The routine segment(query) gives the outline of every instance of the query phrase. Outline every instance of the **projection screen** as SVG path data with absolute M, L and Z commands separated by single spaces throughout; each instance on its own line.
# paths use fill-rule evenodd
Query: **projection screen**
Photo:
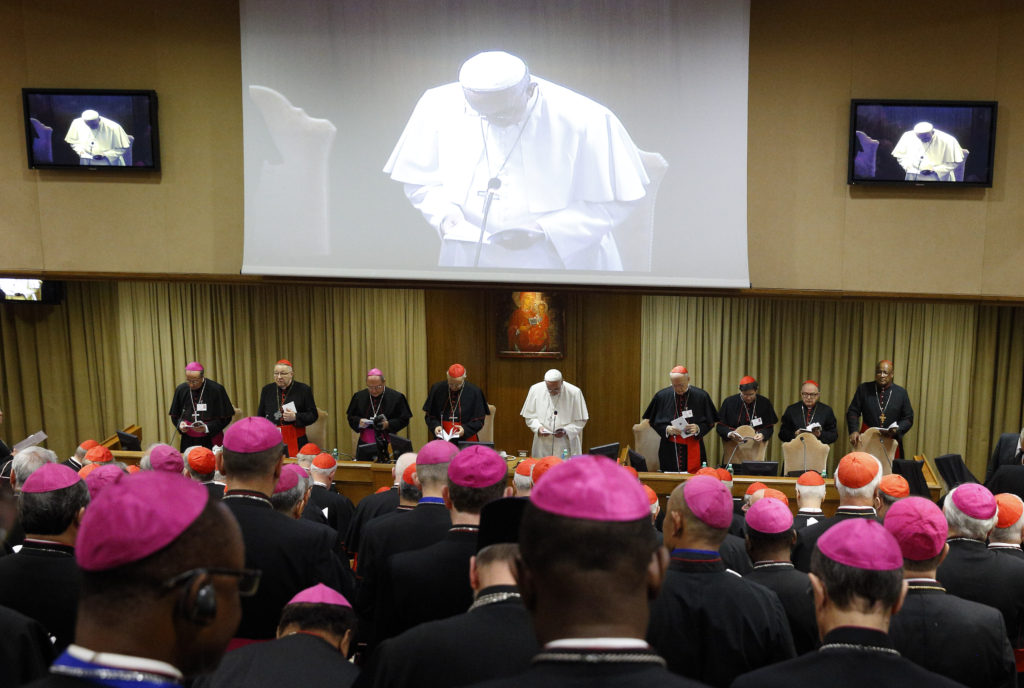
M 240 0 L 245 190 L 244 273 L 369 279 L 656 286 L 749 287 L 746 229 L 747 90 L 749 7 L 748 0 L 642 0 L 505 2 L 417 0 Z

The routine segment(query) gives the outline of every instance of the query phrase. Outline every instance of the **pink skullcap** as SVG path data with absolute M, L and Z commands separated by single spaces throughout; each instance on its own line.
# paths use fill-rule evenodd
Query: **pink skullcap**
M 998 514 L 996 527 L 1001 528 L 1007 528 L 1017 523 L 1024 512 L 1024 503 L 1017 494 L 1007 493 L 1001 493 L 994 496 L 997 502 Z
M 542 481 L 535 481 L 535 487 L 531 494 L 531 499 L 534 506 L 544 511 L 569 518 L 605 522 L 626 522 L 650 518 L 650 506 L 641 484 L 613 460 L 602 456 L 582 455 L 554 466 L 548 470 Z
M 304 467 L 296 463 L 292 464 L 287 464 L 283 466 L 282 470 L 290 470 L 297 474 L 301 478 L 309 478 L 310 474 L 308 470 Z
M 320 453 L 321 453 L 321 449 L 315 443 L 309 442 L 301 447 L 299 451 L 299 455 L 306 455 L 315 456 Z
M 273 493 L 274 495 L 289 491 L 297 486 L 299 482 L 299 475 L 295 471 L 287 470 L 289 466 L 284 466 L 281 471 L 279 478 L 275 485 Z
M 760 490 L 766 489 L 767 487 L 764 483 L 760 482 L 755 482 L 751 484 L 746 488 L 745 495 L 751 495 Z
M 410 463 L 403 472 L 402 476 L 402 480 L 405 484 L 412 485 L 416 485 L 413 476 L 416 471 L 416 463 Z
M 168 445 L 161 444 L 153 448 L 149 454 L 150 464 L 153 470 L 162 471 L 181 474 L 184 468 L 184 462 L 182 456 L 179 451 Z
M 380 369 L 376 368 L 371 368 L 367 373 L 367 377 L 375 376 L 379 376 L 383 378 L 383 373 Z
M 291 362 L 289 360 L 285 359 L 281 359 L 274 365 L 285 365 L 289 367 L 293 367 Z
M 248 417 L 240 420 L 231 425 L 224 433 L 223 445 L 225 449 L 240 453 L 255 453 L 269 449 L 282 443 L 281 433 L 278 427 L 265 418 L 259 417 Z
M 188 454 L 188 464 L 193 471 L 200 474 L 206 474 L 215 472 L 215 456 L 211 450 L 205 447 L 198 446 L 192 449 Z
M 465 375 L 466 371 L 464 365 L 457 363 L 450 365 L 447 371 L 448 376 L 454 378 L 460 378 Z
M 900 569 L 903 565 L 903 556 L 896 538 L 874 519 L 862 518 L 853 518 L 844 520 L 829 528 L 817 541 L 817 546 L 823 555 L 838 563 L 855 568 L 876 571 L 887 571 Z
M 98 446 L 98 442 L 92 439 L 87 439 L 80 444 L 79 448 L 85 451 L 87 451 L 93 447 Z
M 173 542 L 196 520 L 205 507 L 209 498 L 209 491 L 199 483 L 181 476 L 157 471 L 142 471 L 122 478 L 106 487 L 85 511 L 76 542 L 75 555 L 80 568 L 87 571 L 104 571 L 142 560 Z
M 884 528 L 894 536 L 898 543 L 904 558 L 915 561 L 924 561 L 937 556 L 942 549 L 948 535 L 948 524 L 941 510 L 930 500 L 920 497 L 908 497 L 897 502 L 890 507 L 884 519 Z
M 550 456 L 541 458 L 534 466 L 531 477 L 535 486 L 543 476 L 552 468 L 563 463 L 560 458 L 553 456 Z
M 780 500 L 768 498 L 760 500 L 753 504 L 745 514 L 746 524 L 755 531 L 767 534 L 775 534 L 787 531 L 793 527 L 794 520 L 791 510 Z
M 670 370 L 670 375 L 677 375 L 675 374 L 683 375 L 688 374 L 688 370 L 685 366 L 677 365 Z
M 653 506 L 654 504 L 658 503 L 659 499 L 657 493 L 650 487 L 646 485 L 641 485 L 647 498 L 649 505 Z
M 717 478 L 724 483 L 733 483 L 733 475 L 725 468 L 715 468 Z
M 96 463 L 105 463 L 113 460 L 113 456 L 111 452 L 107 447 L 101 445 L 97 445 L 88 450 L 84 458 L 89 461 Z
M 125 477 L 126 473 L 119 467 L 112 465 L 102 465 L 96 467 L 85 479 L 86 486 L 90 494 L 91 499 L 95 500 L 101 491 Z
M 448 478 L 454 484 L 470 488 L 482 488 L 491 486 L 504 479 L 507 474 L 507 464 L 496 451 L 488 447 L 480 445 L 473 445 L 461 451 L 453 458 L 448 467 Z
M 857 489 L 868 485 L 876 476 L 880 469 L 878 461 L 870 454 L 863 452 L 851 452 L 841 459 L 836 472 L 836 477 L 842 486 L 853 489 Z
M 530 476 L 534 465 L 538 462 L 538 459 L 532 458 L 528 458 L 519 462 L 514 470 L 517 475 Z
M 683 497 L 687 507 L 697 519 L 713 528 L 727 528 L 732 522 L 733 509 L 731 495 L 727 489 L 717 477 L 698 475 L 684 482 Z
M 797 480 L 797 484 L 805 486 L 817 486 L 824 485 L 825 483 L 824 479 L 818 472 L 809 470 L 801 474 Z
M 287 604 L 327 604 L 351 608 L 351 604 L 343 595 L 322 583 L 319 583 L 314 586 L 305 589 L 296 594 Z
M 69 487 L 78 482 L 80 478 L 76 471 L 62 464 L 54 463 L 45 463 L 33 472 L 23 484 L 22 493 L 42 493 L 55 491 Z
M 186 371 L 193 372 L 203 372 L 204 368 L 199 362 L 194 361 L 188 363 L 185 368 Z
M 963 513 L 969 517 L 980 520 L 986 520 L 996 514 L 997 508 L 996 500 L 990 491 L 982 485 L 975 483 L 966 483 L 955 487 L 951 494 L 954 505 Z
M 909 484 L 903 476 L 896 474 L 890 474 L 882 477 L 879 484 L 879 490 L 892 498 L 901 499 L 909 496 Z
M 312 465 L 319 469 L 331 469 L 337 467 L 337 462 L 331 454 L 323 453 L 319 453 L 314 459 Z
M 458 452 L 458 448 L 453 443 L 438 439 L 430 441 L 419 450 L 416 457 L 416 465 L 430 465 L 450 463 Z

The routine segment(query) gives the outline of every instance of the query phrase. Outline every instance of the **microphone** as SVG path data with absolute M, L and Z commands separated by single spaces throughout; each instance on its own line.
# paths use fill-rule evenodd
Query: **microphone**
M 473 266 L 478 268 L 479 259 L 491 204 L 495 193 L 501 186 L 501 180 L 497 177 L 492 177 L 488 182 L 486 195 L 484 200 L 480 232 L 477 244 Z
M 554 431 L 557 426 L 557 410 L 553 409 L 553 416 L 551 433 L 551 455 L 554 455 L 554 450 L 555 438 Z

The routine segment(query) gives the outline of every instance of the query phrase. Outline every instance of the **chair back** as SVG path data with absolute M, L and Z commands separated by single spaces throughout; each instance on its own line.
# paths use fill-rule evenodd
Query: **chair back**
M 660 444 L 660 439 L 656 431 L 651 427 L 648 419 L 643 419 L 632 427 L 634 438 L 633 448 L 635 452 L 643 457 L 647 465 L 646 471 L 655 472 L 660 471 L 660 462 L 658 456 L 658 452 Z
M 806 432 L 798 434 L 793 440 L 782 444 L 784 463 L 784 474 L 788 475 L 792 472 L 797 471 L 801 473 L 810 470 L 820 473 L 825 471 L 830 450 L 830 446 L 821 442 L 814 434 Z
M 493 404 L 488 404 L 489 411 L 489 415 L 484 418 L 483 426 L 477 435 L 478 441 L 482 442 L 493 443 L 493 437 L 496 408 Z
M 753 461 L 764 462 L 767 450 L 767 442 L 758 442 L 752 438 L 759 432 L 749 425 L 743 425 L 736 428 L 735 432 L 745 439 L 745 441 L 727 439 L 724 444 L 723 465 L 742 463 L 746 461 Z
M 860 434 L 855 450 L 870 454 L 879 460 L 882 465 L 884 475 L 892 473 L 892 461 L 895 456 L 898 444 L 895 438 L 883 436 L 877 428 L 872 427 Z

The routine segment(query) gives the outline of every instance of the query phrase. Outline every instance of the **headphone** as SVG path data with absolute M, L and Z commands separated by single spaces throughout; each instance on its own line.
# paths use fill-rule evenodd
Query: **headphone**
M 207 626 L 215 619 L 217 612 L 217 601 L 215 588 L 211 583 L 207 583 L 200 587 L 193 596 L 191 592 L 194 582 L 201 573 L 197 572 L 184 582 L 184 590 L 178 604 L 179 613 L 187 620 L 199 626 Z

